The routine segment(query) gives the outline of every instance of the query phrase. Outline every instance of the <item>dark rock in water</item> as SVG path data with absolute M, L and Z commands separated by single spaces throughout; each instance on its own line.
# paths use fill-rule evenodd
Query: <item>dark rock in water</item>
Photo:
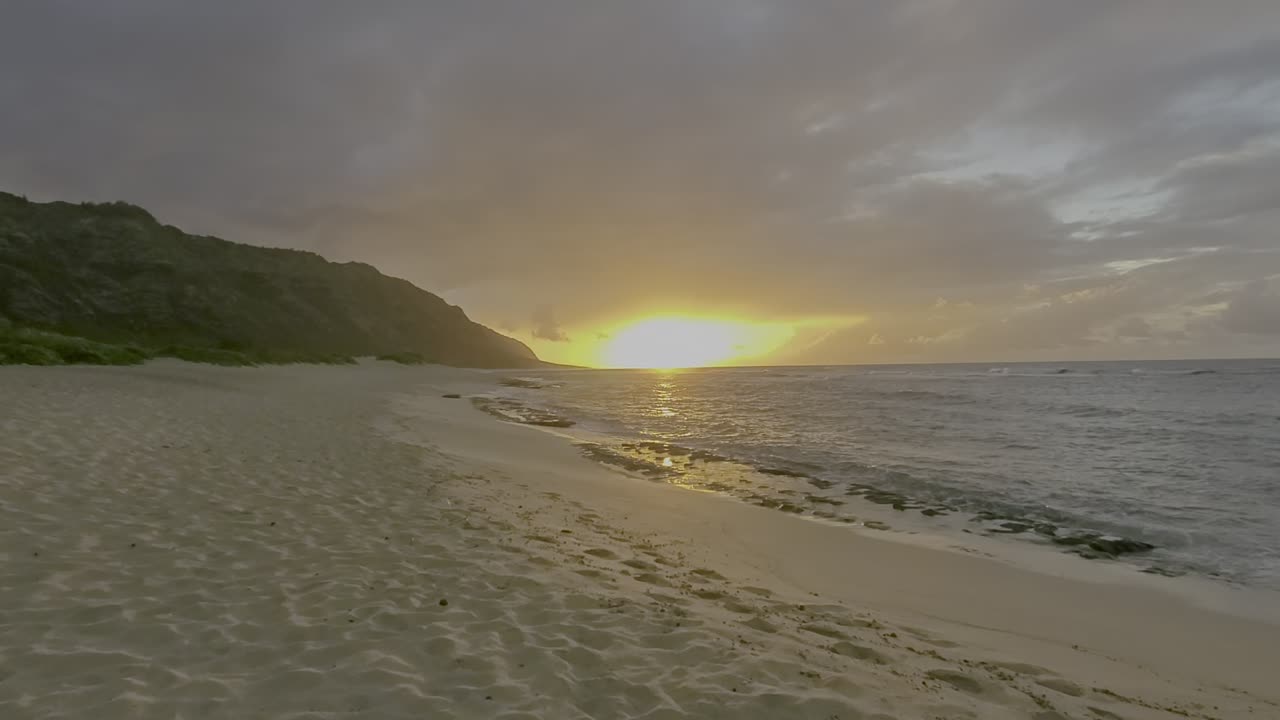
M 1078 548 L 1073 551 L 1073 553 L 1085 559 L 1093 560 L 1108 559 L 1114 559 L 1114 556 L 1103 553 L 1096 552 L 1087 548 Z
M 677 475 L 675 470 L 644 459 L 634 457 L 602 445 L 591 443 L 579 443 L 577 446 L 584 455 L 591 460 L 641 474 L 651 478 L 665 478 Z
M 852 495 L 862 495 L 866 500 L 878 504 L 892 506 L 895 510 L 904 511 L 910 507 L 919 507 L 911 503 L 909 499 L 897 493 L 869 488 L 856 488 L 846 493 Z
M 576 422 L 547 411 L 528 407 L 518 402 L 507 399 L 480 397 L 473 397 L 472 402 L 475 407 L 502 420 L 522 424 L 549 427 L 557 427 L 564 428 L 573 426 Z
M 801 514 L 805 512 L 805 508 L 790 502 L 780 500 L 756 494 L 747 497 L 748 500 L 759 506 L 771 509 L 775 509 L 790 513 Z
M 688 456 L 692 457 L 700 453 L 696 451 L 670 443 L 654 441 L 643 441 L 634 447 L 665 456 L 679 457 Z
M 503 378 L 498 383 L 503 386 L 530 389 L 542 389 L 546 385 L 541 381 L 517 377 L 515 378 Z
M 1004 534 L 1017 534 L 1025 532 L 1032 529 L 1032 525 L 1026 523 L 1013 521 L 1006 521 L 1001 523 L 999 528 L 993 528 L 990 532 Z
M 1056 544 L 1071 547 L 1085 545 L 1100 536 L 1096 534 L 1077 534 L 1079 535 L 1059 536 L 1052 537 L 1052 542 Z
M 1142 573 L 1158 575 L 1166 577 L 1178 577 L 1184 575 L 1184 572 L 1159 566 L 1149 566 L 1141 570 Z
M 443 394 L 441 398 L 452 399 L 461 399 L 461 394 L 447 393 L 449 394 Z
M 929 517 L 942 516 L 948 514 L 946 510 L 933 508 L 926 508 L 921 511 L 921 514 Z
M 1155 545 L 1132 539 L 1116 537 L 1100 537 L 1089 542 L 1088 547 L 1095 551 L 1114 556 L 1126 554 L 1145 552 L 1155 549 Z
M 810 478 L 808 474 L 783 468 L 761 467 L 757 470 L 764 474 L 776 476 L 792 477 L 797 478 Z
M 1060 368 L 1053 373 L 1056 374 L 1068 374 L 1072 371 L 1066 368 Z
M 690 461 L 721 462 L 727 462 L 729 458 L 712 452 L 701 450 L 695 450 L 689 453 Z
M 1033 527 L 1034 532 L 1040 535 L 1051 538 L 1055 536 L 1058 530 L 1057 526 L 1050 523 L 1038 522 Z
M 827 497 L 809 494 L 804 497 L 812 504 L 824 504 L 834 506 L 841 506 L 846 504 L 842 501 Z
M 1209 369 L 1198 369 L 1190 372 L 1189 375 L 1193 375 L 1216 374 L 1217 371 Z
M 822 479 L 811 477 L 807 477 L 806 479 L 810 484 L 819 489 L 828 489 L 834 486 L 834 483 Z
M 1085 532 L 1072 535 L 1051 537 L 1052 542 L 1059 545 L 1074 548 L 1073 552 L 1089 559 L 1113 559 L 1121 555 L 1146 552 L 1155 549 L 1155 545 L 1134 539 L 1111 536 L 1107 536 L 1092 532 Z

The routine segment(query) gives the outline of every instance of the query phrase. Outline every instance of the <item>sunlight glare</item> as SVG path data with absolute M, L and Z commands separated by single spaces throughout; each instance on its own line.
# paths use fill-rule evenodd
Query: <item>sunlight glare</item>
M 615 330 L 601 353 L 601 364 L 608 367 L 668 369 L 710 366 L 734 362 L 767 353 L 779 347 L 791 337 L 793 331 L 787 325 L 757 324 L 742 321 L 676 316 L 662 316 L 641 320 Z

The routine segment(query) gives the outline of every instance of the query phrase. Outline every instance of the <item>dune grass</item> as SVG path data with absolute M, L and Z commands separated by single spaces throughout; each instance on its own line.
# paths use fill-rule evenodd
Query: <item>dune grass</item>
M 148 351 L 134 345 L 102 343 L 86 339 L 37 330 L 13 328 L 0 328 L 0 364 L 53 365 L 80 364 L 111 365 L 133 365 L 141 363 L 153 355 Z

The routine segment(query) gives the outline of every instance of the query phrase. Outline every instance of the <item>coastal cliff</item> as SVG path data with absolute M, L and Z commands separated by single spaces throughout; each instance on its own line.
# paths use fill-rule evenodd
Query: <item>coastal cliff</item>
M 71 335 L 105 343 L 125 343 L 144 348 L 178 347 L 215 352 L 245 353 L 252 357 L 390 356 L 423 362 L 472 367 L 528 367 L 542 364 L 527 346 L 470 320 L 462 309 L 404 280 L 387 276 L 368 264 L 331 262 L 312 252 L 245 245 L 212 237 L 191 235 L 156 220 L 147 210 L 125 203 L 40 203 L 0 192 L 0 323 Z

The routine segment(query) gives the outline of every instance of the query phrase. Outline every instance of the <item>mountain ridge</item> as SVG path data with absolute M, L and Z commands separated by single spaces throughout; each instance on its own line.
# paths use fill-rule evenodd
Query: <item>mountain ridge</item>
M 144 208 L 124 202 L 98 203 L 38 202 L 0 191 L 0 316 L 13 324 L 109 342 L 125 342 L 152 347 L 172 345 L 269 353 L 412 356 L 426 362 L 469 367 L 512 368 L 545 366 L 526 345 L 471 320 L 462 309 L 403 279 L 390 276 L 363 262 L 333 262 L 311 251 L 253 246 L 210 236 L 193 235 L 159 221 Z

